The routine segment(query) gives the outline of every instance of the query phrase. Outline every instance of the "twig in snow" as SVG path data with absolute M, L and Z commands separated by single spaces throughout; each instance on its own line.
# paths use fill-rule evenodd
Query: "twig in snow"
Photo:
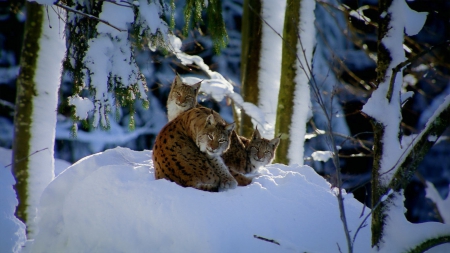
M 254 238 L 259 239 L 264 241 L 273 243 L 279 245 L 280 245 L 280 243 L 272 239 L 269 239 L 261 236 L 255 235 L 254 234 Z
M 128 30 L 126 29 L 122 29 L 115 26 L 111 24 L 107 21 L 94 16 L 77 10 L 71 7 L 58 3 L 55 4 L 55 5 L 68 11 L 74 12 L 75 13 L 86 17 L 92 19 L 96 20 L 105 24 L 121 32 L 125 32 Z

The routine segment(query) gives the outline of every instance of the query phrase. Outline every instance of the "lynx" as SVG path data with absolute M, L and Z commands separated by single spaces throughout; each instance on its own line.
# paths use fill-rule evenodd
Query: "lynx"
M 280 137 L 277 137 L 271 140 L 266 139 L 262 138 L 257 128 L 256 128 L 250 141 L 246 146 L 247 156 L 247 163 L 246 172 L 249 173 L 253 172 L 260 168 L 269 164 L 273 161 L 275 154 L 276 149 L 280 142 Z
M 160 179 L 165 178 L 178 184 L 185 187 L 191 187 L 207 191 L 222 191 L 235 188 L 237 183 L 222 160 L 221 155 L 228 149 L 230 136 L 235 126 L 235 123 L 227 124 L 214 110 L 204 108 L 195 108 L 181 114 L 166 125 L 157 136 L 155 142 L 153 150 L 153 161 L 155 169 L 155 178 Z
M 275 152 L 281 138 L 276 138 L 269 140 L 262 138 L 257 128 L 256 128 L 250 140 L 242 136 L 239 136 L 233 131 L 230 138 L 230 148 L 221 156 L 233 176 L 237 181 L 239 186 L 244 186 L 250 184 L 252 180 L 252 176 L 245 176 L 245 174 L 254 172 L 261 167 L 269 164 L 273 161 Z
M 275 151 L 279 143 L 280 139 L 276 138 L 270 141 L 266 139 L 261 138 L 259 131 L 256 128 L 251 141 L 242 136 L 238 136 L 234 130 L 232 133 L 230 139 L 230 147 L 222 156 L 224 162 L 232 175 L 237 181 L 239 186 L 246 186 L 252 182 L 252 177 L 248 177 L 242 174 L 251 173 L 260 167 L 271 163 L 273 159 Z M 193 108 L 205 108 L 197 103 L 197 97 L 201 82 L 191 85 L 184 84 L 179 76 L 176 76 L 172 85 L 167 104 L 169 121 L 173 120 L 180 114 Z M 259 153 L 253 150 L 264 150 L 258 154 Z M 250 152 L 253 152 L 253 156 L 250 156 Z M 252 146 L 248 146 L 250 142 Z
M 182 82 L 181 78 L 177 74 L 172 84 L 171 88 L 167 102 L 167 107 L 168 121 L 171 121 L 183 112 L 187 111 L 197 106 L 197 98 L 201 83 L 201 82 L 196 83 L 192 85 L 188 85 Z

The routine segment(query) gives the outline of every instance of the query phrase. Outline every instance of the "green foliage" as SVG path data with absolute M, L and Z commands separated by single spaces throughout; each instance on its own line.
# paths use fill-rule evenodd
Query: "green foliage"
M 208 29 L 211 35 L 213 41 L 215 53 L 219 53 L 222 48 L 225 48 L 228 42 L 228 37 L 223 19 L 222 15 L 221 0 L 211 0 L 207 8 L 208 18 Z
M 133 6 L 134 16 L 134 21 L 131 25 L 131 37 L 134 41 L 138 49 L 142 49 L 147 46 L 153 51 L 159 50 L 163 52 L 163 53 L 168 51 L 167 46 L 167 34 L 170 33 L 169 27 L 165 21 L 164 16 L 164 9 L 160 3 L 159 5 L 162 12 L 158 14 L 161 21 L 162 27 L 158 28 L 157 32 L 152 32 L 146 21 L 146 17 L 140 14 L 140 10 L 138 6 Z M 170 26 L 175 26 L 174 11 L 175 6 L 173 0 L 171 0 L 171 10 Z M 156 2 L 153 4 L 157 4 Z
M 67 12 L 67 20 L 65 28 L 67 47 L 66 57 L 65 58 L 63 64 L 64 69 L 72 76 L 74 83 L 74 93 L 80 93 L 83 88 L 85 73 L 84 74 L 85 65 L 83 61 L 88 47 L 88 41 L 97 36 L 97 32 L 96 28 L 98 21 L 94 19 L 89 19 L 82 15 L 71 12 Z M 78 1 L 68 0 L 66 4 L 81 12 L 98 17 L 101 11 L 103 1 L 96 1 L 86 2 L 85 5 L 80 5 Z
M 170 0 L 170 4 L 169 4 L 171 9 L 170 18 L 169 26 L 172 31 L 175 27 L 175 0 Z
M 116 100 L 115 106 L 126 106 L 134 103 L 137 98 L 142 100 L 148 104 L 146 94 L 140 94 L 147 92 L 146 82 L 144 77 L 140 72 L 135 60 L 133 45 L 131 42 L 129 34 L 125 31 L 117 33 L 97 33 L 98 20 L 94 18 L 68 11 L 67 15 L 67 21 L 66 28 L 68 49 L 66 57 L 63 64 L 65 68 L 73 78 L 74 82 L 74 94 L 80 94 L 85 90 L 89 91 L 89 95 L 91 99 L 96 98 L 94 102 L 95 106 L 92 124 L 97 127 L 99 122 L 103 129 L 109 129 L 109 120 L 108 115 L 111 111 L 109 98 L 109 94 L 100 94 L 102 87 L 107 88 L 107 93 L 114 95 Z M 67 5 L 83 13 L 88 14 L 94 17 L 99 17 L 102 10 L 102 1 L 97 2 L 81 1 L 82 5 L 78 2 L 74 2 L 68 1 Z M 89 47 L 94 45 L 98 48 L 98 39 L 107 40 L 111 41 L 109 53 L 103 56 L 107 59 L 98 59 L 98 56 Z M 107 76 L 107 83 L 98 83 L 102 73 L 94 73 L 91 68 L 100 62 L 106 61 L 113 62 L 113 67 L 108 68 L 106 72 Z M 149 30 L 148 26 L 143 25 L 144 21 L 138 20 L 137 25 L 131 30 L 137 33 L 135 37 L 135 41 L 137 45 L 142 45 L 144 36 L 150 36 L 147 32 Z M 127 68 L 128 73 L 117 69 L 122 67 L 118 64 L 129 64 Z M 160 40 L 165 40 L 160 38 L 162 33 L 159 31 L 158 35 L 151 35 Z M 140 18 L 137 6 L 134 10 L 137 18 Z M 80 120 L 73 116 L 74 121 Z M 140 27 L 140 30 L 135 27 Z
M 141 49 L 147 46 L 153 51 L 158 50 L 164 53 L 172 51 L 169 44 L 171 31 L 175 23 L 174 14 L 176 1 L 172 0 L 167 5 L 164 0 L 148 0 L 130 6 L 134 14 L 134 20 L 131 26 L 130 34 L 126 31 L 112 32 L 97 32 L 97 26 L 104 1 L 69 0 L 62 3 L 80 12 L 76 13 L 72 11 L 67 12 L 66 32 L 68 49 L 63 66 L 74 79 L 74 94 L 80 94 L 88 90 L 90 99 L 95 99 L 92 125 L 96 127 L 99 123 L 103 129 L 109 129 L 109 121 L 108 114 L 111 110 L 110 94 L 114 95 L 115 101 L 114 106 L 125 106 L 130 108 L 130 128 L 134 128 L 134 104 L 136 99 L 140 99 L 144 107 L 148 108 L 149 104 L 146 94 L 147 90 L 146 82 L 135 61 L 135 48 Z M 221 0 L 210 0 L 208 4 L 203 0 L 188 0 L 185 10 L 187 23 L 184 32 L 188 32 L 191 18 L 199 25 L 202 21 L 202 11 L 206 8 L 208 15 L 208 28 L 214 43 L 214 48 L 217 53 L 227 44 L 228 39 L 222 15 Z M 155 16 L 149 17 L 140 13 L 141 7 L 150 7 L 159 17 L 159 22 L 155 22 Z M 94 51 L 102 48 L 104 41 L 108 41 L 104 54 L 98 54 Z M 99 69 L 94 66 L 110 61 L 112 66 L 108 65 L 103 69 Z M 166 11 L 171 10 L 169 26 L 166 21 Z M 107 83 L 101 83 L 104 79 L 103 75 L 107 75 Z M 120 69 L 123 64 L 128 64 L 125 69 Z M 75 122 L 80 120 L 73 117 Z
M 183 32 L 184 36 L 188 35 L 189 30 L 191 30 L 193 26 L 191 20 L 193 19 L 194 23 L 199 23 L 201 24 L 203 22 L 202 17 L 202 9 L 207 6 L 205 6 L 203 0 L 186 0 L 186 3 L 184 11 L 185 23 L 185 27 L 184 25 Z
M 184 11 L 185 21 L 185 25 L 183 29 L 183 33 L 186 37 L 188 35 L 188 31 L 192 29 L 193 25 L 192 23 L 199 24 L 203 24 L 202 14 L 202 10 L 206 8 L 208 18 L 207 27 L 213 41 L 214 51 L 218 54 L 222 48 L 225 48 L 228 42 L 228 36 L 226 30 L 224 21 L 222 15 L 222 6 L 221 0 L 209 0 L 207 7 L 204 3 L 204 0 L 186 0 L 186 3 Z

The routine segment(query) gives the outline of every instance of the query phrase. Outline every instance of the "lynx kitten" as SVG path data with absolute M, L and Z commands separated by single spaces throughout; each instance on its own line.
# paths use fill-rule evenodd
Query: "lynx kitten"
M 153 150 L 153 159 L 155 170 L 155 178 L 160 179 L 164 178 L 174 182 L 185 187 L 193 187 L 201 190 L 212 191 L 220 191 L 235 188 L 237 183 L 222 160 L 221 155 L 228 149 L 230 136 L 236 124 L 228 124 L 221 118 L 219 114 L 210 109 L 204 108 L 195 108 L 181 114 L 166 125 L 157 136 Z
M 196 83 L 192 85 L 188 85 L 183 83 L 180 77 L 177 74 L 171 87 L 171 88 L 167 102 L 167 107 L 168 121 L 171 121 L 183 112 L 187 111 L 197 106 L 197 98 L 200 87 L 201 82 Z
M 244 186 L 250 184 L 252 180 L 253 176 L 245 176 L 244 174 L 255 172 L 258 169 L 269 164 L 273 161 L 276 149 L 280 142 L 280 138 L 276 138 L 269 140 L 262 137 L 256 128 L 250 140 L 242 136 L 239 136 L 233 131 L 230 138 L 230 142 L 231 142 L 229 150 L 222 155 L 223 160 L 228 167 L 231 173 L 235 178 L 240 186 Z
M 246 145 L 247 156 L 247 165 L 246 172 L 249 173 L 253 172 L 260 168 L 269 164 L 273 161 L 275 154 L 276 149 L 280 143 L 280 139 L 281 138 L 277 137 L 271 140 L 266 139 L 262 138 L 257 128 L 256 128 L 250 141 L 248 145 Z

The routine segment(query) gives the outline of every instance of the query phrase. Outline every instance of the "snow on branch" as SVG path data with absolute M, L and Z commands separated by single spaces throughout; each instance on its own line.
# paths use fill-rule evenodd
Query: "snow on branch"
M 88 4 L 75 1 L 74 6 L 65 6 L 59 3 L 57 5 L 70 11 L 67 17 L 67 31 L 68 44 L 67 57 L 65 61 L 65 66 L 73 76 L 77 95 L 70 99 L 70 104 L 76 107 L 75 112 L 83 112 L 73 116 L 76 120 L 85 119 L 86 109 L 93 111 L 93 120 L 92 124 L 95 128 L 100 125 L 106 129 L 110 126 L 108 116 L 113 106 L 128 106 L 131 112 L 130 123 L 130 128 L 134 128 L 134 104 L 136 99 L 140 99 L 144 107 L 148 107 L 147 88 L 146 82 L 135 61 L 135 54 L 130 37 L 131 34 L 139 45 L 144 41 L 149 40 L 150 49 L 154 50 L 158 48 L 167 49 L 167 35 L 171 33 L 167 24 L 161 17 L 164 13 L 163 3 L 156 1 L 139 0 L 127 5 L 121 4 L 116 1 L 101 1 Z M 80 104 L 75 101 L 83 101 L 80 94 L 86 94 L 87 89 L 93 102 L 93 107 L 78 108 Z M 127 33 L 130 26 L 132 33 Z
M 417 165 L 418 161 L 421 161 L 423 157 L 427 152 L 438 140 L 440 136 L 450 124 L 450 94 L 445 98 L 443 103 L 438 107 L 434 113 L 428 120 L 423 130 L 418 135 L 411 138 L 403 138 L 402 147 L 402 154 L 401 156 L 395 165 L 391 170 L 395 172 L 393 180 L 390 183 L 393 188 L 397 190 L 400 185 L 413 173 Z
M 402 190 L 390 195 L 387 201 L 390 203 L 389 207 L 389 213 L 386 219 L 390 222 L 387 222 L 383 238 L 383 244 L 378 251 L 383 252 L 424 252 L 433 247 L 441 244 L 450 242 L 450 227 L 449 225 L 436 222 L 412 223 L 407 220 L 405 216 L 406 209 L 404 206 L 404 195 Z
M 74 13 L 79 14 L 88 18 L 97 20 L 98 21 L 110 26 L 117 30 L 121 32 L 126 32 L 127 30 L 128 29 L 120 28 L 112 24 L 107 21 L 94 16 L 75 9 L 71 7 L 64 5 L 60 3 L 56 3 L 55 6 L 57 6 L 61 8 Z
M 450 194 L 448 194 L 447 198 L 443 199 L 432 183 L 431 183 L 427 181 L 426 184 L 427 185 L 426 192 L 426 197 L 435 203 L 441 217 L 445 224 L 449 224 L 450 226 Z M 450 187 L 449 185 L 449 189 L 450 191 Z
M 274 127 L 268 123 L 263 112 L 255 105 L 249 102 L 245 102 L 240 94 L 234 92 L 233 85 L 219 73 L 211 70 L 208 65 L 206 65 L 201 57 L 196 55 L 189 55 L 181 51 L 181 40 L 177 37 L 173 35 L 169 35 L 171 52 L 180 60 L 183 65 L 195 64 L 211 78 L 203 81 L 200 90 L 200 91 L 212 96 L 212 98 L 218 102 L 222 101 L 226 97 L 230 98 L 238 108 L 242 110 L 261 126 L 263 127 L 262 131 L 268 131 Z M 190 83 L 193 83 L 201 81 L 199 78 L 189 77 L 184 80 Z
M 382 144 L 381 149 L 382 159 L 380 159 L 380 181 L 386 187 L 395 174 L 395 168 L 398 164 L 398 159 L 403 156 L 404 151 L 400 142 L 399 136 L 401 136 L 399 132 L 401 119 L 401 103 L 402 93 L 401 88 L 403 76 L 402 69 L 406 58 L 403 48 L 404 34 L 411 35 L 417 34 L 423 26 L 427 17 L 427 13 L 420 13 L 410 9 L 404 0 L 394 0 L 383 15 L 383 22 L 389 22 L 389 29 L 383 30 L 382 38 L 379 45 L 378 52 L 378 77 L 379 81 L 378 88 L 374 91 L 362 110 L 362 112 L 378 124 L 380 129 L 383 133 L 380 140 Z

